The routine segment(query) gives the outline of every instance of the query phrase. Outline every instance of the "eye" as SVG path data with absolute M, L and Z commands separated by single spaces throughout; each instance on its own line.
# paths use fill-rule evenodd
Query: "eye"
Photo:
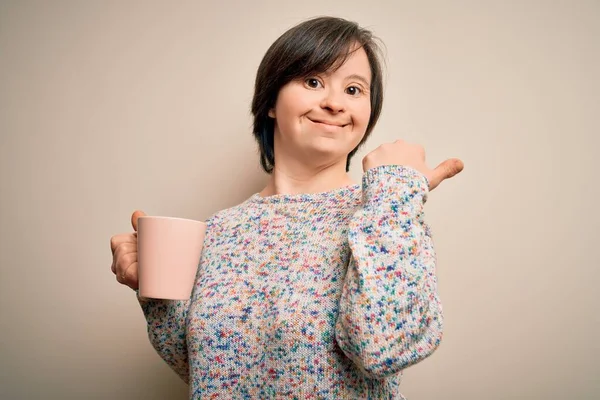
M 308 78 L 304 81 L 307 86 L 311 88 L 318 88 L 321 83 L 320 82 L 317 78 Z
M 353 96 L 356 96 L 362 93 L 362 89 L 360 87 L 356 86 L 351 86 L 346 89 L 346 93 L 347 93 Z

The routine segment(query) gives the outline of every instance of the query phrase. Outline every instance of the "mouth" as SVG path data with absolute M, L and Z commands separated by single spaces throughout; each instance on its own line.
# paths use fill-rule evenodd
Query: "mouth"
M 348 125 L 349 124 L 343 124 L 335 122 L 330 121 L 320 120 L 308 118 L 310 121 L 316 124 L 318 124 L 330 127 L 342 128 Z

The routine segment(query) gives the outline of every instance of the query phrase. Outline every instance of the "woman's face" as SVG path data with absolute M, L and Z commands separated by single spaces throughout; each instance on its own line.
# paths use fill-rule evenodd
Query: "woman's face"
M 334 72 L 326 73 L 291 81 L 280 89 L 275 108 L 269 112 L 269 116 L 275 119 L 275 160 L 292 159 L 307 165 L 320 165 L 341 162 L 345 164 L 347 155 L 358 145 L 366 132 L 371 110 L 370 97 L 371 71 L 367 56 L 361 47 L 351 55 L 341 67 Z

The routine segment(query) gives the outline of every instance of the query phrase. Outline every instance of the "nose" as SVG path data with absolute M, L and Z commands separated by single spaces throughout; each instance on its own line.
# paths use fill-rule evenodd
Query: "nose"
M 325 109 L 334 114 L 340 113 L 345 111 L 345 106 L 343 94 L 338 91 L 333 89 L 328 89 L 325 93 L 323 98 L 321 102 L 321 108 Z

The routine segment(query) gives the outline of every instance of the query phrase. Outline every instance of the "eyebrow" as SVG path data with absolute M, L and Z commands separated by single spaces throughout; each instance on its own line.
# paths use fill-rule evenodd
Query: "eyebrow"
M 370 87 L 370 84 L 366 78 L 360 75 L 356 74 L 353 74 L 346 77 L 346 80 L 358 80 L 365 84 L 366 86 Z

